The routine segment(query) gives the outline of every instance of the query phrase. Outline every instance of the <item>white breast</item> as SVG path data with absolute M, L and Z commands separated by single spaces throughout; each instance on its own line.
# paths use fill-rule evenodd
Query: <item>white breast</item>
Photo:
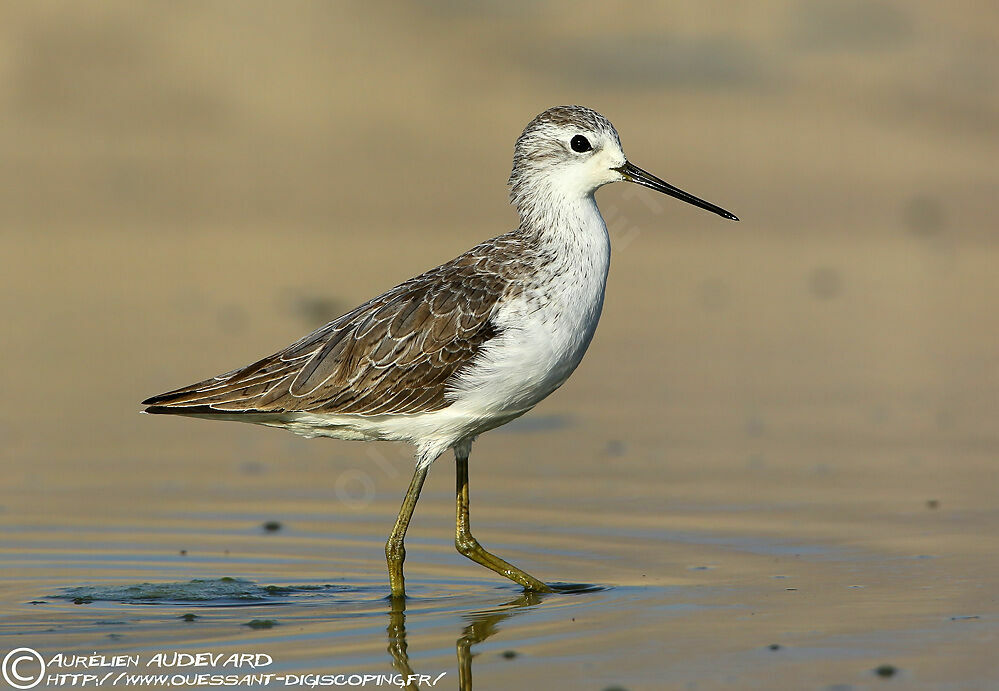
M 489 428 L 526 412 L 564 383 L 580 362 L 594 334 L 602 308 L 610 255 L 610 247 L 606 227 L 591 195 L 572 208 L 571 216 L 549 227 L 562 229 L 542 238 L 554 258 L 537 266 L 529 288 L 501 305 L 494 321 L 501 334 L 485 346 L 472 367 L 455 381 L 453 412 L 472 414 Z

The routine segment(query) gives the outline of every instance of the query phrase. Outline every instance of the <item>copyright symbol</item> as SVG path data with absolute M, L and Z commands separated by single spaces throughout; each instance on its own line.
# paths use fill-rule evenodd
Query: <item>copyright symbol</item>
M 335 491 L 337 498 L 349 508 L 355 509 L 363 507 L 371 503 L 375 495 L 375 488 L 373 480 L 367 473 L 353 468 L 340 473 L 335 482 Z
M 2 664 L 2 676 L 9 685 L 17 689 L 30 689 L 40 683 L 44 675 L 45 665 L 43 658 L 38 652 L 30 648 L 22 647 L 10 651 L 4 658 Z

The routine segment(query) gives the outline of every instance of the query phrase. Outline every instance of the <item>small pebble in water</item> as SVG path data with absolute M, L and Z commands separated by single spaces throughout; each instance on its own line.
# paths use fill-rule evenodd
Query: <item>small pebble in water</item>
M 506 650 L 501 654 L 504 659 L 513 659 L 517 657 L 518 653 L 513 650 Z
M 881 677 L 888 678 L 893 676 L 899 671 L 894 665 L 888 664 L 883 664 L 874 669 L 874 673 Z
M 274 620 L 270 619 L 254 619 L 244 625 L 254 629 L 269 629 L 274 627 L 278 623 Z
M 263 524 L 263 529 L 268 532 L 275 532 L 281 530 L 283 526 L 279 521 L 268 521 Z

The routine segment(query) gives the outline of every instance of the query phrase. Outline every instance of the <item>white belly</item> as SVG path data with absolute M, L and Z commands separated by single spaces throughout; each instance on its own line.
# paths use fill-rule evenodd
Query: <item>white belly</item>
M 585 312 L 562 309 L 566 306 L 556 303 L 538 307 L 523 317 L 516 315 L 526 310 L 514 308 L 500 336 L 489 343 L 480 354 L 473 369 L 463 374 L 456 383 L 454 390 L 455 402 L 452 406 L 491 416 L 505 417 L 511 414 L 519 414 L 531 408 L 563 384 L 579 364 L 594 334 L 603 300 L 602 290 Z

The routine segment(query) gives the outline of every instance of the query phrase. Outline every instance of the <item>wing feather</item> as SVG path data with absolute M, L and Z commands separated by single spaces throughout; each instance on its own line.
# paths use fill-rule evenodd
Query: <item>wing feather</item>
M 212 412 L 279 413 L 301 411 L 336 414 L 378 415 L 422 412 L 442 409 L 451 403 L 446 394 L 448 382 L 458 371 L 472 362 L 483 345 L 498 334 L 491 320 L 498 305 L 514 285 L 478 254 L 495 251 L 496 244 L 484 243 L 461 257 L 398 286 L 334 320 L 281 351 L 244 367 L 146 400 L 147 412 L 203 415 Z

